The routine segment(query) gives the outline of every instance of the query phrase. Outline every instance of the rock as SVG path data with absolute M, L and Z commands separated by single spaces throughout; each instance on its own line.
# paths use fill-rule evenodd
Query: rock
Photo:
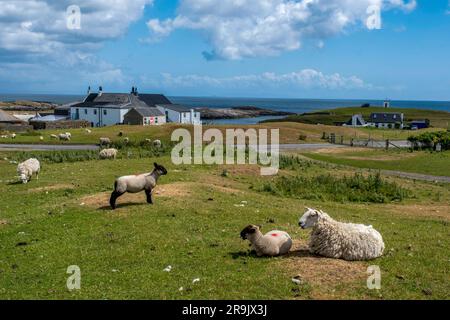
M 432 295 L 432 290 L 430 288 L 426 288 L 422 290 L 422 293 L 426 295 Z

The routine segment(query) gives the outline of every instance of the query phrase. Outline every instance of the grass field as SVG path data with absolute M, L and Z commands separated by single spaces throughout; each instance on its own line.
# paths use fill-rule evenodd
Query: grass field
M 25 185 L 15 183 L 15 165 L 6 160 L 0 160 L 0 299 L 26 298 L 53 299 L 269 299 L 448 299 L 450 290 L 448 275 L 450 247 L 449 227 L 450 219 L 450 186 L 390 178 L 382 178 L 408 191 L 409 195 L 401 202 L 395 201 L 382 204 L 362 201 L 305 199 L 301 193 L 294 196 L 264 191 L 264 185 L 275 185 L 280 177 L 258 177 L 258 166 L 173 166 L 167 155 L 155 157 L 102 161 L 94 160 L 56 163 L 51 155 L 46 158 L 40 179 Z M 382 233 L 386 244 L 385 256 L 370 262 L 349 262 L 312 256 L 306 250 L 309 231 L 301 230 L 296 223 L 305 206 L 321 208 L 339 220 L 371 224 Z M 147 205 L 143 194 L 124 196 L 118 200 L 119 208 L 113 213 L 108 206 L 108 198 L 115 176 L 150 171 L 154 161 L 165 165 L 170 173 L 161 179 L 155 194 L 155 205 Z M 250 223 L 263 224 L 263 232 L 279 228 L 289 232 L 295 241 L 293 251 L 289 256 L 280 258 L 257 258 L 249 253 L 248 244 L 239 238 L 239 232 Z M 280 175 L 287 179 L 298 177 L 313 179 L 325 172 L 337 178 L 354 175 L 354 170 L 300 160 L 285 161 Z M 378 291 L 366 288 L 367 270 L 368 265 L 379 265 L 382 272 L 382 289 Z M 81 267 L 81 290 L 69 292 L 66 287 L 67 269 L 71 264 Z M 298 274 L 302 280 L 302 285 L 295 285 L 290 279 Z M 0 153 L 0 159 L 14 157 L 9 153 Z M 173 267 L 171 272 L 162 271 L 169 265 Z
M 292 122 L 299 122 L 309 124 L 315 124 L 320 123 L 326 125 L 333 125 L 338 122 L 347 122 L 354 114 L 362 114 L 365 119 L 368 120 L 371 113 L 378 112 L 399 112 L 405 114 L 405 121 L 408 122 L 412 120 L 429 119 L 431 127 L 449 129 L 450 119 L 450 112 L 431 110 L 426 110 L 402 108 L 396 108 L 394 107 L 387 109 L 380 107 L 371 107 L 367 108 L 355 107 L 347 107 L 345 108 L 339 108 L 327 110 L 321 110 L 320 112 L 303 114 L 304 115 L 295 115 L 286 117 L 283 121 Z M 281 120 L 277 120 L 278 123 Z
M 364 168 L 399 171 L 425 174 L 439 176 L 450 176 L 450 151 L 440 153 L 423 151 L 411 152 L 404 150 L 378 150 L 359 148 L 347 148 L 336 150 L 319 150 L 315 152 L 304 153 L 304 155 L 312 159 L 328 162 L 341 165 L 346 165 L 360 168 Z
M 189 129 L 193 137 L 193 131 L 192 126 L 184 126 L 172 124 L 168 124 L 163 126 L 152 126 L 148 127 L 138 126 L 112 126 L 100 128 L 92 128 L 92 133 L 88 134 L 84 129 L 56 130 L 46 130 L 34 131 L 17 134 L 16 139 L 0 139 L 0 143 L 21 143 L 44 144 L 99 144 L 99 137 L 108 137 L 114 141 L 121 141 L 123 138 L 118 137 L 118 133 L 122 131 L 125 137 L 129 137 L 131 141 L 137 142 L 147 139 L 159 139 L 165 142 L 170 141 L 173 130 L 180 128 L 184 128 Z M 354 128 L 325 125 L 309 124 L 290 122 L 275 123 L 277 122 L 257 125 L 233 126 L 228 125 L 208 126 L 203 126 L 203 132 L 210 128 L 217 128 L 223 132 L 228 129 L 234 129 L 241 128 L 245 130 L 252 128 L 259 129 L 280 129 L 280 143 L 309 143 L 325 142 L 322 138 L 324 133 L 328 134 L 333 133 L 339 136 L 343 136 L 348 143 L 351 138 L 362 139 L 366 139 L 371 138 L 377 140 L 391 139 L 392 140 L 405 140 L 411 135 L 417 135 L 427 131 L 435 131 L 439 129 L 430 129 L 415 131 L 360 128 Z M 69 142 L 62 142 L 51 138 L 50 135 L 62 133 L 70 130 L 73 139 Z M 45 140 L 40 140 L 41 135 Z

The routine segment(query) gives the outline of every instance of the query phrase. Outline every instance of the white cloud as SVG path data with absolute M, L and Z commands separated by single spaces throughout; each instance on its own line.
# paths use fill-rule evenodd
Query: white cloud
M 153 19 L 147 23 L 152 39 L 159 39 L 168 35 L 175 30 L 185 28 L 199 31 L 203 33 L 213 47 L 212 51 L 205 54 L 206 58 L 215 58 L 236 60 L 248 57 L 276 55 L 284 51 L 292 51 L 300 48 L 304 39 L 311 38 L 320 40 L 344 32 L 348 27 L 360 24 L 364 26 L 368 17 L 367 8 L 373 5 L 378 5 L 381 10 L 388 10 L 397 8 L 406 11 L 412 11 L 416 6 L 416 0 L 254 0 L 250 1 L 240 0 L 180 0 L 178 14 L 173 18 L 165 20 Z
M 216 77 L 196 75 L 191 75 L 175 76 L 169 73 L 162 74 L 160 79 L 147 79 L 146 83 L 153 86 L 158 85 L 165 88 L 202 88 L 206 87 L 213 88 L 225 88 L 229 89 L 238 88 L 259 88 L 263 87 L 270 88 L 285 87 L 307 89 L 327 89 L 331 90 L 350 89 L 375 89 L 377 88 L 355 76 L 344 76 L 338 73 L 330 74 L 325 74 L 319 71 L 312 69 L 304 69 L 297 72 L 293 72 L 284 74 L 280 74 L 269 72 L 253 75 L 244 75 L 228 77 Z

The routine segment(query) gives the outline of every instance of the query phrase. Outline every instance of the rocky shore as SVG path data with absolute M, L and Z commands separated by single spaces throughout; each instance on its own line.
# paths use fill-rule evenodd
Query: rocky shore
M 240 106 L 242 107 L 222 108 L 196 108 L 197 111 L 201 112 L 202 120 L 209 120 L 230 119 L 253 118 L 257 117 L 266 116 L 284 116 L 293 115 L 293 113 L 260 108 L 251 106 Z

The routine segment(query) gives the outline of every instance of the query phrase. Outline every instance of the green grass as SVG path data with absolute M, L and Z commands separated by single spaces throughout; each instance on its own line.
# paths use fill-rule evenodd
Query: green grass
M 284 121 L 291 122 L 299 122 L 309 124 L 315 124 L 320 123 L 326 125 L 333 125 L 337 123 L 347 122 L 354 114 L 362 114 L 365 119 L 368 120 L 371 113 L 380 112 L 399 112 L 405 114 L 405 121 L 408 122 L 412 120 L 429 119 L 432 127 L 439 128 L 449 128 L 450 120 L 450 113 L 445 111 L 428 110 L 401 108 L 396 108 L 394 107 L 387 109 L 380 107 L 371 107 L 367 108 L 355 107 L 347 107 L 343 108 L 339 108 L 327 110 L 322 110 L 319 112 L 305 113 L 307 114 L 289 116 L 281 120 L 276 120 L 276 122 Z
M 390 170 L 441 176 L 450 176 L 450 151 L 435 153 L 423 151 L 419 151 L 412 153 L 405 151 L 362 150 L 358 150 L 332 154 L 322 153 L 305 153 L 304 155 L 312 159 L 340 165 L 345 165 L 362 168 Z
M 258 169 L 251 166 L 173 166 L 167 156 L 120 160 L 113 161 L 95 160 L 57 163 L 47 162 L 40 177 L 26 185 L 14 183 L 15 165 L 0 159 L 0 299 L 280 299 L 305 299 L 331 297 L 342 299 L 373 298 L 396 299 L 448 299 L 449 220 L 435 215 L 404 215 L 412 205 L 449 211 L 450 187 L 402 180 L 393 180 L 406 188 L 423 190 L 414 198 L 405 200 L 400 204 L 359 204 L 337 201 L 306 200 L 260 192 L 252 189 Z M 346 262 L 346 266 L 355 268 L 362 279 L 354 279 L 344 284 L 334 278 L 344 270 L 337 268 L 332 260 L 294 255 L 283 258 L 258 258 L 248 253 L 248 244 L 239 238 L 240 230 L 250 223 L 263 224 L 263 230 L 280 229 L 288 231 L 296 242 L 306 243 L 309 233 L 298 228 L 297 221 L 305 206 L 321 208 L 340 220 L 371 224 L 383 234 L 386 244 L 386 255 L 374 261 L 360 263 Z M 105 201 L 89 202 L 92 196 L 100 198 L 102 193 L 110 193 L 115 176 L 150 171 L 154 161 L 164 164 L 170 173 L 160 180 L 159 193 L 155 194 L 155 206 L 146 205 L 143 193 L 135 199 L 119 198 L 119 210 L 112 212 Z M 311 179 L 326 172 L 338 177 L 352 172 L 330 166 L 286 159 L 282 176 L 300 175 Z M 372 264 L 380 265 L 382 272 L 382 288 L 379 292 L 366 289 L 366 267 Z M 71 292 L 66 289 L 67 269 L 71 264 L 81 267 L 81 290 Z M 306 277 L 313 269 L 304 269 L 317 260 L 328 277 L 321 285 L 316 281 L 322 276 Z M 290 280 L 299 273 L 307 279 L 300 290 Z M 434 199 L 427 194 L 441 194 L 441 199 Z M 173 267 L 170 274 L 162 270 L 169 265 Z M 432 289 L 432 295 L 424 295 L 423 289 Z M 11 153 L 0 153 L 0 158 L 11 157 Z M 257 178 L 262 183 L 273 178 Z M 192 284 L 193 278 L 200 278 L 200 282 Z M 164 189 L 173 193 L 164 197 Z

